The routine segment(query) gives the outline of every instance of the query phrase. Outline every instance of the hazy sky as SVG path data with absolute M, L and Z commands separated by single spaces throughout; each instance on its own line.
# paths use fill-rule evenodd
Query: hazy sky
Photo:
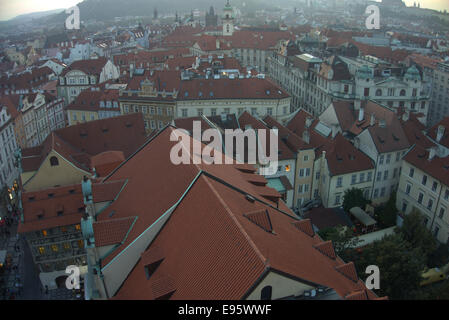
M 64 8 L 70 8 L 83 0 L 0 0 L 0 20 L 7 20 L 21 14 Z M 445 9 L 449 11 L 449 0 L 416 0 L 416 1 L 421 3 L 421 7 L 430 8 L 441 10 Z M 405 0 L 408 5 L 413 5 L 415 0 Z M 184 1 L 186 0 L 179 0 Z

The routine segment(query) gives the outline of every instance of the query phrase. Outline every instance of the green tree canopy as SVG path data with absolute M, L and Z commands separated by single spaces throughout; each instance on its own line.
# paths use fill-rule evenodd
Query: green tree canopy
M 380 271 L 380 291 L 375 293 L 381 296 L 388 296 L 391 300 L 413 299 L 416 295 L 420 288 L 421 276 L 426 267 L 425 258 L 419 248 L 412 248 L 408 242 L 399 234 L 394 234 L 372 244 L 364 248 L 357 258 L 356 265 L 360 279 L 364 279 L 368 276 L 365 273 L 366 268 L 371 265 L 375 265 L 379 267 Z
M 351 208 L 357 207 L 361 207 L 359 208 L 365 209 L 366 205 L 370 203 L 370 201 L 365 198 L 362 190 L 361 189 L 353 188 L 354 189 L 347 190 L 344 195 L 343 207 L 346 212 L 349 212 Z

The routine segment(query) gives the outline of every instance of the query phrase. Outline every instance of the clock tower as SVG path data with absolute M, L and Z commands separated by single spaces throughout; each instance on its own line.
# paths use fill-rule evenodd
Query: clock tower
M 234 31 L 234 14 L 233 9 L 229 2 L 229 0 L 227 0 L 227 2 L 223 10 L 223 16 L 222 20 L 223 24 L 223 36 L 232 36 Z

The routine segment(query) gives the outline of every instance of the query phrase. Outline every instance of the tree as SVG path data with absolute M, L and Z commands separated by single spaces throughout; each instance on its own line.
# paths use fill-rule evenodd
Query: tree
M 437 243 L 431 232 L 427 228 L 424 224 L 424 217 L 418 210 L 414 210 L 413 212 L 406 216 L 405 216 L 402 227 L 398 230 L 404 239 L 404 240 L 408 242 L 412 248 L 417 248 L 421 249 L 426 259 L 426 263 L 430 262 L 429 261 L 429 257 L 437 250 Z
M 332 241 L 333 243 L 336 254 L 343 258 L 345 261 L 345 256 L 348 249 L 353 248 L 360 242 L 355 236 L 354 232 L 349 228 L 342 226 L 336 226 L 338 227 L 322 229 L 318 233 L 323 240 L 328 241 Z
M 368 266 L 375 265 L 379 267 L 380 273 L 380 289 L 377 295 L 384 296 L 388 296 L 391 300 L 411 299 L 415 298 L 420 289 L 421 275 L 425 267 L 425 258 L 419 248 L 414 248 L 403 238 L 401 234 L 394 234 L 367 246 L 358 254 L 358 258 L 354 259 L 359 277 L 363 280 L 366 276 L 365 271 Z
M 362 190 L 361 189 L 353 188 L 354 189 L 347 190 L 344 195 L 343 207 L 346 212 L 349 212 L 351 208 L 358 207 L 364 209 L 366 205 L 370 203 L 370 201 L 365 198 Z
M 380 227 L 385 228 L 391 227 L 396 225 L 397 214 L 398 212 L 396 205 L 396 193 L 394 192 L 387 203 L 384 207 L 379 209 L 377 213 L 377 220 L 379 223 Z

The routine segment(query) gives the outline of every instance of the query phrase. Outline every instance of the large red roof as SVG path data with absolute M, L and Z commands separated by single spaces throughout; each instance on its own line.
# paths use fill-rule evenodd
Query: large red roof
M 260 277 L 269 271 L 287 274 L 295 279 L 333 288 L 342 297 L 367 289 L 362 282 L 348 279 L 342 259 L 334 259 L 330 249 L 317 235 L 305 233 L 295 226 L 296 218 L 281 200 L 277 205 L 272 197 L 276 192 L 267 187 L 257 186 L 247 179 L 252 171 L 248 166 L 220 165 L 173 165 L 170 159 L 170 151 L 176 144 L 169 139 L 175 128 L 167 127 L 103 182 L 128 178 L 128 182 L 115 202 L 96 218 L 101 222 L 111 220 L 110 213 L 114 211 L 113 220 L 138 216 L 124 243 L 102 262 L 106 269 L 111 259 L 121 252 L 179 200 L 170 218 L 130 273 L 114 297 L 116 299 L 156 299 L 170 293 L 172 299 L 243 299 Z M 161 263 L 149 280 L 145 276 L 144 263 Z M 245 194 L 253 197 L 257 201 L 249 201 Z M 368 291 L 368 298 L 376 298 L 374 294 Z

